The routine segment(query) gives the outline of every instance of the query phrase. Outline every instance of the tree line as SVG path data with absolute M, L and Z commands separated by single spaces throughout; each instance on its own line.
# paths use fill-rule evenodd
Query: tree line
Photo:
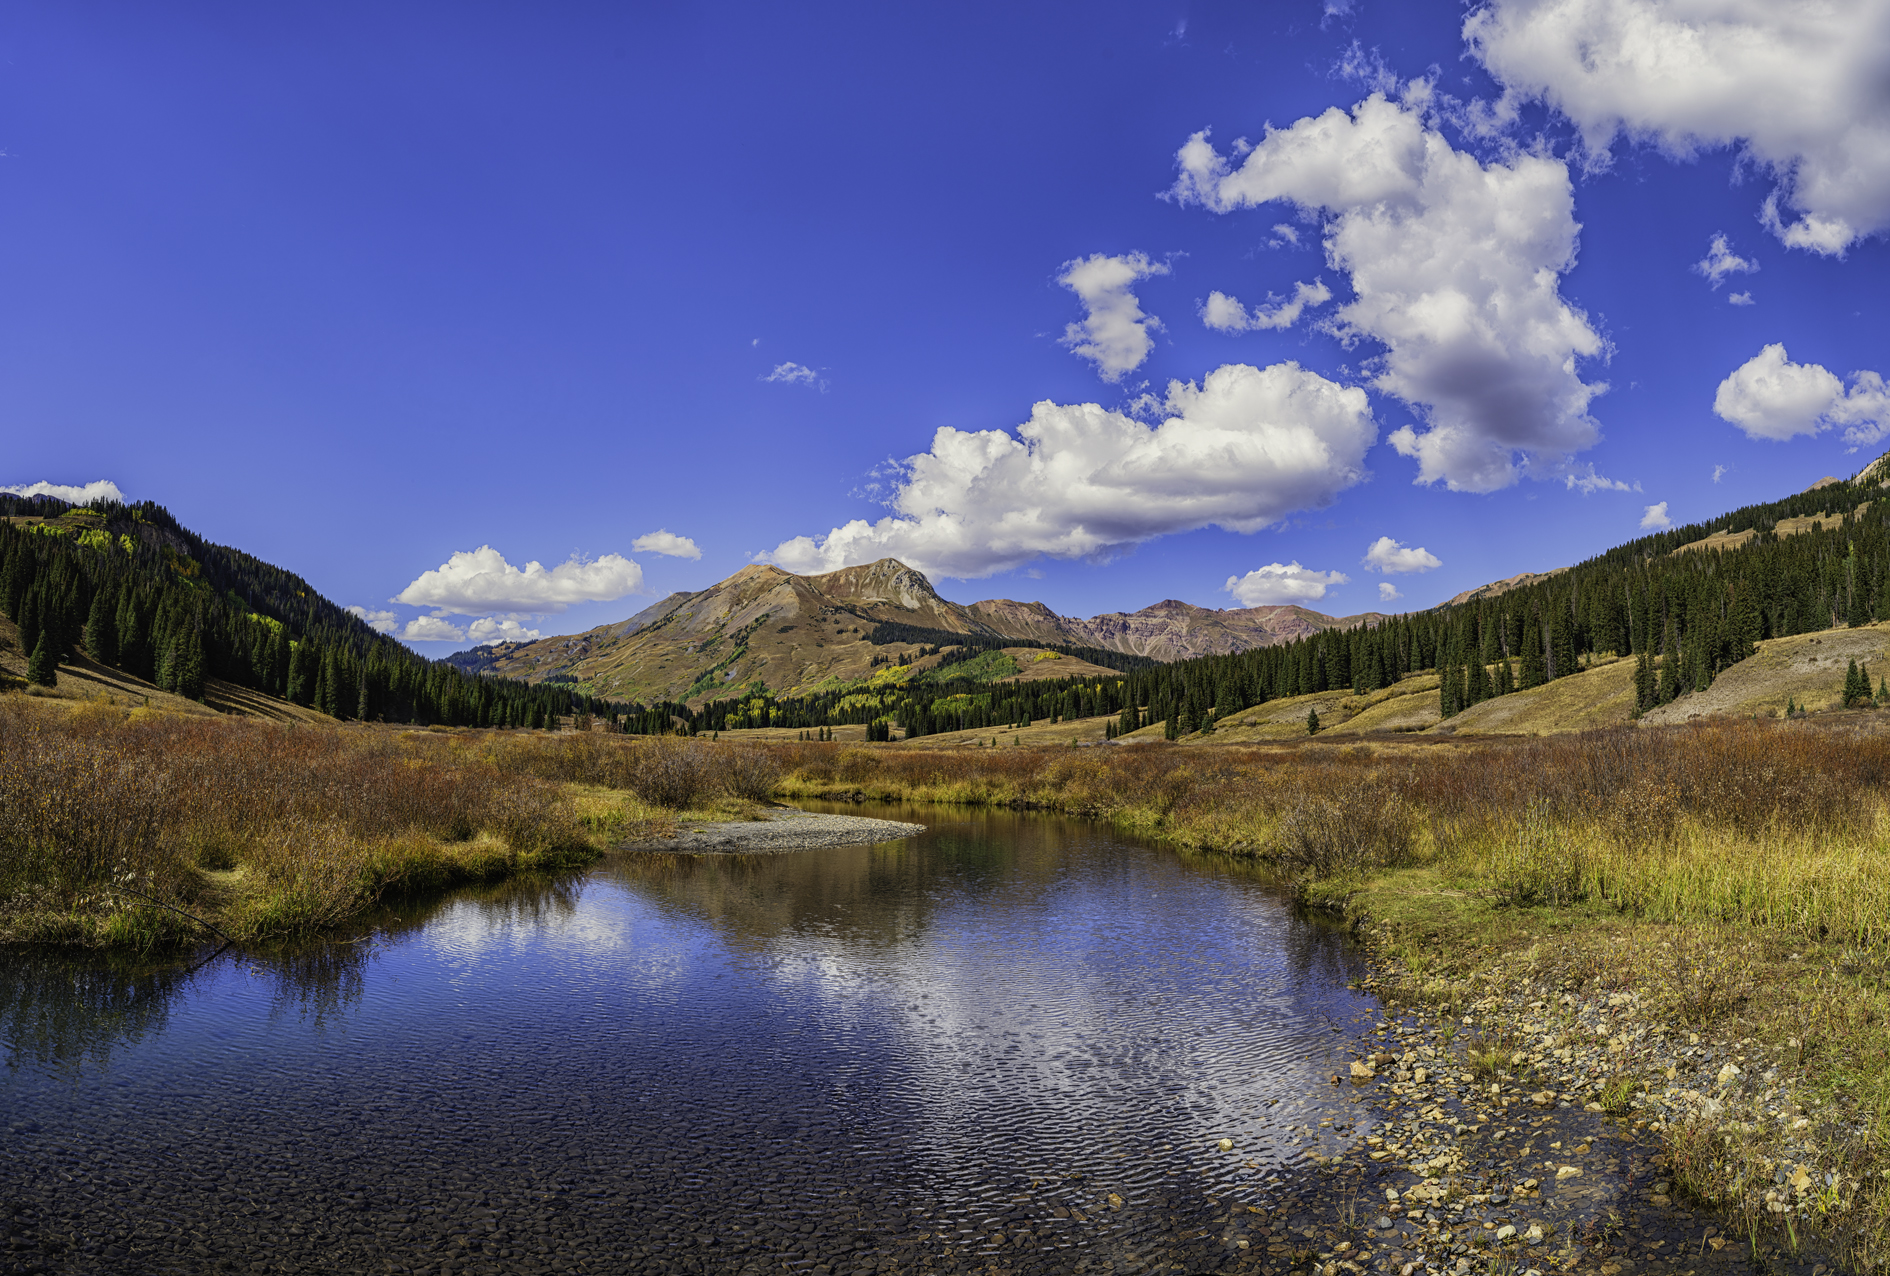
M 468 676 L 450 666 L 424 659 L 323 597 L 300 578 L 240 552 L 201 540 L 155 504 L 72 506 L 52 498 L 0 497 L 0 608 L 17 627 L 30 678 L 49 685 L 78 652 L 189 699 L 203 700 L 210 680 L 219 680 L 314 708 L 339 719 L 464 726 L 554 728 L 570 714 L 596 714 L 618 722 L 650 717 L 646 707 L 603 702 L 564 687 Z

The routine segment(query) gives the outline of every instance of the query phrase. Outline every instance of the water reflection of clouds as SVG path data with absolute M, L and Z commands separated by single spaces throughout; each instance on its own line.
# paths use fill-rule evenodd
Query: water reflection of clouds
M 883 926 L 856 927 L 836 908 L 776 935 L 771 977 L 787 999 L 812 1001 L 830 1033 L 891 1035 L 897 1083 L 925 1131 L 917 1143 L 945 1174 L 982 1167 L 1000 1146 L 1035 1172 L 1066 1173 L 1079 1161 L 1093 1171 L 1124 1152 L 1139 1158 L 1122 1182 L 1154 1175 L 1150 1152 L 1175 1144 L 1205 1150 L 1224 1137 L 1234 1140 L 1238 1156 L 1221 1156 L 1220 1174 L 1250 1177 L 1247 1160 L 1272 1169 L 1285 1162 L 1285 1126 L 1306 1119 L 1323 1078 L 1327 1037 L 1331 987 L 1345 975 L 1335 942 L 1292 920 L 1281 902 L 1256 887 L 1192 871 L 1169 857 L 1119 848 L 1117 854 L 1076 855 L 1010 879 L 1016 889 L 993 889 L 982 867 L 955 885 L 933 882 L 928 922 L 887 943 Z

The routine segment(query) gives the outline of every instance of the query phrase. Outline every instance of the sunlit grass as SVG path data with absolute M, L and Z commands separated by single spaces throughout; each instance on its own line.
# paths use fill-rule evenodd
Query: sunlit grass
M 0 940 L 152 948 L 213 934 L 246 940 L 331 926 L 386 896 L 581 864 L 623 840 L 672 832 L 679 807 L 735 819 L 748 816 L 779 776 L 776 760 L 747 747 L 620 737 L 294 727 L 248 720 L 173 717 L 94 705 L 53 712 L 23 697 L 0 698 Z

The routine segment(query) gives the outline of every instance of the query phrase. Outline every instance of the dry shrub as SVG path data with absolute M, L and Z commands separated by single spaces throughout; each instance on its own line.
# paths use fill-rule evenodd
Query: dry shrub
M 1372 788 L 1362 787 L 1332 796 L 1304 796 L 1281 820 L 1274 834 L 1273 857 L 1282 868 L 1297 875 L 1325 878 L 1372 869 L 1398 867 L 1410 862 L 1415 838 L 1415 820 L 1409 807 L 1396 795 Z
M 337 822 L 300 818 L 279 823 L 253 847 L 246 868 L 256 877 L 257 890 L 247 922 L 253 933 L 267 934 L 336 924 L 356 910 L 363 899 L 370 855 L 367 847 Z
M 714 777 L 708 748 L 685 739 L 673 737 L 658 737 L 639 742 L 632 752 L 627 787 L 652 804 L 678 810 L 690 808 L 699 797 L 712 790 Z
M 771 799 L 783 773 L 781 763 L 765 750 L 736 746 L 716 749 L 716 756 L 720 772 L 720 788 L 731 797 L 760 802 Z
M 860 782 L 874 777 L 881 771 L 883 764 L 879 754 L 869 749 L 861 748 L 845 748 L 839 755 L 835 769 L 839 779 L 850 782 Z
M 586 844 L 582 830 L 561 791 L 545 786 L 520 787 L 501 790 L 490 798 L 483 813 L 483 828 L 497 835 L 514 854 L 542 854 L 579 848 Z
M 1651 990 L 1655 1013 L 1697 1027 L 1704 1027 L 1741 1010 L 1755 994 L 1758 984 L 1755 947 L 1749 942 L 1736 942 L 1728 936 L 1691 929 L 1676 929 L 1657 954 L 1642 957 L 1642 976 Z

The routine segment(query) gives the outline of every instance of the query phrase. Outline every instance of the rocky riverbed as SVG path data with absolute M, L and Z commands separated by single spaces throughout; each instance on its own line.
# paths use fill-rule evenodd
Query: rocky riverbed
M 1807 1239 L 1809 1215 L 1843 1207 L 1860 1185 L 1823 1166 L 1812 1141 L 1816 1116 L 1801 1109 L 1774 1060 L 1749 1039 L 1708 1037 L 1652 1018 L 1635 992 L 1590 995 L 1489 974 L 1486 994 L 1451 1006 L 1391 1012 L 1353 1045 L 1353 1058 L 1331 1081 L 1349 1092 L 1357 1114 L 1303 1134 L 1314 1172 L 1290 1201 L 1251 1207 L 1264 1220 L 1230 1234 L 1236 1249 L 1266 1251 L 1258 1270 L 1415 1275 L 1490 1271 L 1530 1276 L 1577 1269 L 1612 1276 L 1760 1271 L 1820 1276 L 1836 1267 L 1831 1250 Z M 1761 1198 L 1776 1227 L 1730 1235 L 1729 1219 L 1689 1204 L 1666 1169 L 1672 1138 L 1683 1130 L 1697 1140 L 1766 1139 L 1763 1152 L 1747 1144 L 1743 1160 L 1770 1176 Z M 1400 971 L 1387 970 L 1373 982 L 1392 999 L 1413 989 Z
M 627 842 L 616 849 L 704 854 L 762 854 L 894 841 L 924 833 L 925 825 L 846 815 L 813 813 L 791 808 L 771 808 L 761 812 L 756 820 L 685 825 L 672 837 Z

